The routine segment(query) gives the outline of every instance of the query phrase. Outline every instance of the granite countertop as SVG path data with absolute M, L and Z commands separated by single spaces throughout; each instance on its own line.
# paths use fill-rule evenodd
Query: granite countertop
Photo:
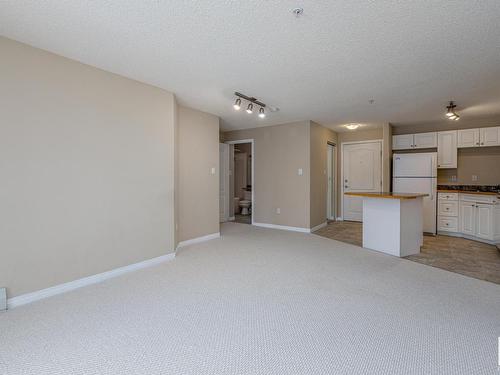
M 491 195 L 495 196 L 500 195 L 500 192 L 495 192 L 475 191 L 464 190 L 446 189 L 438 189 L 437 192 L 446 193 L 463 193 L 468 194 L 487 195 Z
M 478 194 L 487 195 L 500 195 L 500 185 L 438 185 L 437 192 L 454 193 Z
M 428 194 L 416 193 L 405 193 L 383 192 L 346 192 L 345 195 L 354 196 L 373 198 L 396 199 L 416 199 L 416 198 L 428 196 Z

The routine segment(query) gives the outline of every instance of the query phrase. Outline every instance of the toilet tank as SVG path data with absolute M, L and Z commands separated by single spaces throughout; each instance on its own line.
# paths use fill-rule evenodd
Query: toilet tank
M 250 191 L 245 190 L 244 193 L 244 199 L 250 201 L 252 200 L 252 192 Z

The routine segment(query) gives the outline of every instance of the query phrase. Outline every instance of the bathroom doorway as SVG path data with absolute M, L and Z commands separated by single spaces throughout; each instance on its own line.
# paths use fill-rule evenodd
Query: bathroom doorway
M 254 145 L 253 140 L 242 140 L 240 141 L 233 141 L 227 142 L 230 146 L 229 185 L 229 206 L 230 214 L 229 220 L 239 223 L 246 224 L 253 224 L 254 208 L 254 161 Z

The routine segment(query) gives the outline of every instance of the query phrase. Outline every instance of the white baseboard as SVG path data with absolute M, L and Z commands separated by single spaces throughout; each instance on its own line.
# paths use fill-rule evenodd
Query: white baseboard
M 318 230 L 327 226 L 327 222 L 323 222 L 325 223 L 322 223 L 310 229 L 310 232 L 314 232 Z
M 198 243 L 203 242 L 214 239 L 220 237 L 220 232 L 216 232 L 218 233 L 214 233 L 207 235 L 191 239 L 183 241 L 180 242 L 177 246 L 177 248 L 179 248 Z
M 44 289 L 14 297 L 7 300 L 7 307 L 10 309 L 56 295 L 71 291 L 86 286 L 101 282 L 108 279 L 127 273 L 162 263 L 174 259 L 175 253 L 168 254 L 125 266 L 108 271 L 54 286 Z
M 255 226 L 267 228 L 283 230 L 299 232 L 306 233 L 310 233 L 311 230 L 308 228 L 297 227 L 289 226 L 278 225 L 265 223 L 258 223 L 254 222 L 253 225 Z
M 338 217 L 337 216 L 336 221 L 343 221 L 343 218 L 342 217 Z
M 235 216 L 230 216 L 232 217 L 229 217 L 228 221 L 235 221 Z

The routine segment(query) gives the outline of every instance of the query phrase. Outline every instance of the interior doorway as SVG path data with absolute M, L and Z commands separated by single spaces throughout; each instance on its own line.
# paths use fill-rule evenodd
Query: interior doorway
M 354 221 L 362 221 L 363 213 L 362 198 L 344 195 L 347 192 L 382 192 L 382 140 L 376 140 L 374 141 L 366 141 L 342 143 L 342 205 L 342 210 L 343 220 Z
M 327 143 L 327 148 L 327 220 L 336 220 L 336 188 L 335 190 L 336 182 L 336 167 L 335 156 L 336 148 L 334 144 Z
M 254 170 L 254 161 L 255 155 L 253 138 L 248 140 L 230 141 L 226 143 L 230 146 L 229 153 L 230 157 L 229 166 L 229 200 L 228 204 L 230 213 L 229 220 L 239 223 L 246 224 L 253 224 L 255 215 Z

